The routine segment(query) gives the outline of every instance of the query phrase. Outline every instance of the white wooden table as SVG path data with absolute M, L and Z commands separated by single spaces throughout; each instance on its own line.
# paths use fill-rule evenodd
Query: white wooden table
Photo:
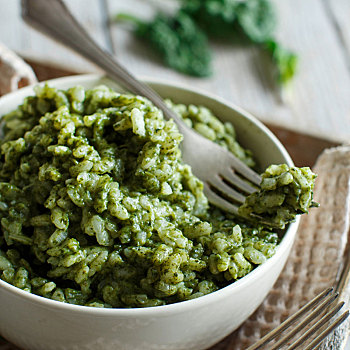
M 143 42 L 133 36 L 126 27 L 119 24 L 112 23 L 111 18 L 119 12 L 130 12 L 146 19 L 152 17 L 155 4 L 170 7 L 174 3 L 170 0 L 66 0 L 67 4 L 92 36 L 107 50 L 113 53 L 124 66 L 136 75 L 154 77 L 188 85 L 213 93 L 248 110 L 263 121 L 304 133 L 334 141 L 348 142 L 350 136 L 350 0 L 274 0 L 278 10 L 279 24 L 277 36 L 284 45 L 296 51 L 300 57 L 300 68 L 291 90 L 287 92 L 286 102 L 282 103 L 275 88 L 261 52 L 251 47 L 239 47 L 227 44 L 212 43 L 215 54 L 214 65 L 214 76 L 205 79 L 189 77 L 176 72 L 164 66 L 156 54 Z M 92 72 L 98 69 L 83 59 L 26 26 L 20 19 L 20 0 L 0 0 L 0 41 L 23 56 L 46 61 L 83 72 Z

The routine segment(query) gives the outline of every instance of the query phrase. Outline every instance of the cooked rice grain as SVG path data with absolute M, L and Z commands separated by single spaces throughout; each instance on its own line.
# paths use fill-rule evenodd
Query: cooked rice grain
M 97 307 L 148 307 L 192 299 L 212 292 L 242 277 L 273 254 L 279 239 L 277 234 L 259 226 L 255 227 L 224 214 L 217 209 L 210 207 L 203 193 L 203 184 L 193 175 L 189 166 L 182 163 L 179 146 L 182 138 L 174 122 L 164 120 L 162 113 L 143 97 L 120 94 L 104 86 L 86 90 L 79 86 L 63 91 L 47 86 L 36 86 L 36 96 L 27 97 L 19 108 L 3 117 L 4 136 L 1 142 L 0 181 L 0 213 L 1 225 L 0 246 L 0 273 L 3 280 L 21 289 L 62 302 Z M 233 126 L 219 121 L 210 111 L 203 107 L 175 105 L 168 101 L 169 105 L 199 132 L 233 152 L 251 167 L 255 164 L 252 155 L 237 143 Z

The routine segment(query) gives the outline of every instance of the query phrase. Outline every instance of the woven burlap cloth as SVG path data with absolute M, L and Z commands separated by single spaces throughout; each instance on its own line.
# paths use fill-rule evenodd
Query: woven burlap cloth
M 310 210 L 309 214 L 303 216 L 291 254 L 281 275 L 273 289 L 260 307 L 238 331 L 232 336 L 227 348 L 232 350 L 245 349 L 277 326 L 286 318 L 294 313 L 303 305 L 327 287 L 336 285 L 347 248 L 349 225 L 350 181 L 350 146 L 343 146 L 323 151 L 312 170 L 318 174 L 315 189 L 314 199 L 322 205 L 318 208 Z M 337 331 L 326 339 L 320 349 L 343 349 L 348 335 L 349 324 L 345 322 Z M 340 297 L 348 304 L 350 294 L 347 282 L 342 290 Z

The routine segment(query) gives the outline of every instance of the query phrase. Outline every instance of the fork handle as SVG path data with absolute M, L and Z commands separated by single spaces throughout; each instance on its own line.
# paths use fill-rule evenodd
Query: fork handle
M 119 82 L 131 92 L 144 96 L 153 102 L 156 106 L 162 110 L 167 119 L 174 119 L 182 133 L 187 132 L 182 121 L 174 112 L 169 109 L 158 94 L 148 86 L 135 78 L 123 67 L 119 64 L 113 56 L 99 47 L 91 38 L 82 26 L 78 23 L 62 0 L 22 0 L 22 18 L 29 24 L 43 33 L 53 38 L 72 49 L 95 64 L 100 67 L 112 78 Z
M 169 109 L 158 94 L 145 84 L 137 80 L 108 53 L 103 50 L 94 42 L 83 28 L 76 20 L 65 5 L 62 0 L 21 0 L 22 8 L 22 17 L 26 22 L 45 34 L 53 38 L 67 46 L 102 68 L 110 77 L 120 83 L 126 88 L 132 92 L 146 97 L 157 107 L 163 111 L 165 118 L 174 120 L 180 132 L 184 137 L 182 143 L 182 157 L 184 162 L 191 164 L 195 174 L 201 178 L 203 166 L 208 158 L 207 151 L 215 149 L 215 157 L 221 157 L 220 162 L 226 166 L 230 163 L 233 168 L 255 184 L 259 185 L 261 180 L 259 176 L 236 157 L 216 144 L 210 141 L 186 125 L 174 112 Z M 199 157 L 197 151 L 202 149 L 202 156 Z M 195 160 L 199 163 L 194 166 Z M 206 173 L 207 169 L 203 171 Z

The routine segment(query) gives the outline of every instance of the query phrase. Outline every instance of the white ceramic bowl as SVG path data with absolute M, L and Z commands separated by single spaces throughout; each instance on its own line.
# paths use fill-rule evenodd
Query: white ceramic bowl
M 11 342 L 24 349 L 42 350 L 59 349 L 69 350 L 92 349 L 106 350 L 111 349 L 205 349 L 216 343 L 238 327 L 256 310 L 270 290 L 277 279 L 286 261 L 293 243 L 299 221 L 290 225 L 275 255 L 266 262 L 238 281 L 214 293 L 192 300 L 164 306 L 140 309 L 102 309 L 65 304 L 27 293 L 0 280 L 0 334 Z M 205 105 L 223 120 L 229 120 L 234 124 L 241 144 L 252 150 L 262 167 L 275 163 L 286 163 L 293 166 L 292 160 L 285 149 L 269 130 L 253 117 L 241 109 L 212 96 L 186 88 L 159 82 L 153 82 L 149 84 L 162 96 L 170 98 L 175 102 L 188 104 Z M 79 84 L 85 87 L 91 87 L 102 84 L 106 84 L 116 89 L 120 89 L 116 84 L 99 75 L 83 75 L 56 79 L 49 82 L 51 86 L 66 88 Z M 32 87 L 28 87 L 0 98 L 0 115 L 10 111 L 20 104 L 24 97 L 33 93 Z

